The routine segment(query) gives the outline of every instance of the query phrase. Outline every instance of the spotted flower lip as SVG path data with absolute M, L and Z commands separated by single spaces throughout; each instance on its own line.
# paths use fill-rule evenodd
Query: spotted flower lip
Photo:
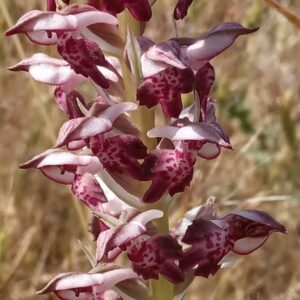
M 160 274 L 174 284 L 178 284 L 184 280 L 184 274 L 178 265 L 178 261 L 183 257 L 182 248 L 178 241 L 169 235 L 156 235 L 151 237 L 146 235 L 143 235 L 129 241 L 126 246 L 127 255 L 132 263 L 132 267 L 135 272 L 140 275 L 146 280 L 151 279 L 158 279 Z
M 59 13 L 51 11 L 41 11 L 37 10 L 31 11 L 22 16 L 12 28 L 8 29 L 5 33 L 7 36 L 20 33 L 25 33 L 31 41 L 39 44 L 46 45 L 56 44 L 58 40 L 56 33 L 67 32 L 72 32 L 78 35 L 80 31 L 90 25 L 97 23 L 105 23 L 113 25 L 117 25 L 118 21 L 115 17 L 107 13 L 99 11 L 90 6 L 84 5 L 71 5 Z
M 31 160 L 20 165 L 19 167 L 23 169 L 33 168 L 40 169 L 43 174 L 53 180 L 59 183 L 66 184 L 71 184 L 74 179 L 75 173 L 83 173 L 87 172 L 92 174 L 96 173 L 103 168 L 97 156 L 78 154 L 58 149 L 49 149 L 31 159 Z

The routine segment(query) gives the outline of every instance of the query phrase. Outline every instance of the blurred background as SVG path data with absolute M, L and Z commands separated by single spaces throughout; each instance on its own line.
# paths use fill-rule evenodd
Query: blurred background
M 186 19 L 178 24 L 179 36 L 198 36 L 220 22 L 234 21 L 250 27 L 260 26 L 260 30 L 249 36 L 239 38 L 231 48 L 212 61 L 216 71 L 216 82 L 212 93 L 218 101 L 217 108 L 218 118 L 230 136 L 234 151 L 223 151 L 217 160 L 209 161 L 199 160 L 192 185 L 186 190 L 173 208 L 179 214 L 189 208 L 202 203 L 209 197 L 215 197 L 219 215 L 238 208 L 248 208 L 265 210 L 288 228 L 288 235 L 273 235 L 263 247 L 249 256 L 239 257 L 231 268 L 221 270 L 215 277 L 196 279 L 186 298 L 188 300 L 225 300 L 229 299 L 244 300 L 300 300 L 300 201 L 300 170 L 299 166 L 300 126 L 299 82 L 300 68 L 300 29 L 261 0 L 197 0 L 192 6 Z M 35 292 L 57 273 L 75 270 L 89 270 L 89 264 L 77 243 L 78 238 L 92 249 L 91 238 L 87 232 L 87 211 L 77 206 L 70 193 L 68 187 L 53 183 L 36 171 L 20 171 L 17 166 L 52 145 L 64 117 L 53 99 L 53 89 L 35 82 L 25 73 L 9 73 L 5 68 L 38 51 L 56 55 L 55 49 L 34 46 L 23 36 L 6 38 L 0 34 L 0 135 L 1 139 L 0 158 L 0 300 L 51 299 L 51 296 L 36 296 Z M 155 6 L 154 15 L 145 34 L 157 41 L 163 41 L 174 35 L 174 28 L 171 16 L 176 0 L 159 0 Z M 1 0 L 0 21 L 1 32 L 11 26 L 24 13 L 32 9 L 43 8 L 44 1 Z M 300 0 L 286 0 L 279 2 L 300 18 Z

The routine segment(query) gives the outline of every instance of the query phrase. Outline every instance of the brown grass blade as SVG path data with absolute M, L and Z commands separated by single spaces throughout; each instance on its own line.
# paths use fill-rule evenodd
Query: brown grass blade
M 299 17 L 283 6 L 278 3 L 277 1 L 273 0 L 265 0 L 265 1 L 268 5 L 272 7 L 276 10 L 292 23 L 294 25 L 299 29 L 300 29 L 300 17 Z

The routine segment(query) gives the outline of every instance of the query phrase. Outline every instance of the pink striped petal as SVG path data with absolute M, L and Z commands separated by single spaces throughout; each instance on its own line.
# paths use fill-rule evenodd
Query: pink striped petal
M 42 290 L 38 291 L 38 294 L 55 293 L 62 299 L 74 299 L 87 300 L 94 299 L 95 294 L 94 293 L 96 288 L 97 293 L 100 293 L 110 289 L 120 282 L 126 280 L 136 278 L 139 276 L 129 268 L 120 269 L 122 268 L 107 271 L 103 273 L 63 273 L 57 276 L 50 281 Z
M 40 82 L 52 85 L 60 86 L 66 84 L 72 84 L 73 81 L 78 79 L 75 77 L 80 77 L 81 81 L 82 81 L 84 77 L 75 73 L 70 67 L 70 66 L 66 61 L 59 59 L 53 58 L 45 54 L 41 53 L 37 53 L 31 57 L 23 60 L 17 64 L 13 66 L 8 68 L 8 70 L 15 71 L 24 71 L 28 72 L 34 79 Z M 77 83 L 74 87 L 79 83 L 75 82 Z
M 201 141 L 201 143 L 213 143 L 219 146 L 230 149 L 232 148 L 229 141 L 227 136 L 220 127 L 217 123 L 205 123 L 202 122 L 198 123 L 191 123 L 182 127 L 168 126 L 163 126 L 157 127 L 148 131 L 147 135 L 152 138 L 157 137 L 162 137 L 167 138 L 173 141 Z
M 69 120 L 64 123 L 61 128 L 57 140 L 55 147 L 60 147 L 69 143 L 73 141 L 79 140 L 83 140 L 105 132 L 110 130 L 113 126 L 114 121 L 122 114 L 130 110 L 134 110 L 137 106 L 133 103 L 127 102 L 123 102 L 109 107 L 103 111 L 99 115 L 88 117 L 83 117 Z
M 55 181 L 60 183 L 67 184 L 72 184 L 74 177 L 74 175 L 79 167 L 85 168 L 81 170 L 95 172 L 102 168 L 98 158 L 90 155 L 81 155 L 73 153 L 66 151 L 55 149 L 50 149 L 36 156 L 32 159 L 27 162 L 20 165 L 20 168 L 26 169 L 29 168 L 36 168 L 41 170 L 46 176 Z

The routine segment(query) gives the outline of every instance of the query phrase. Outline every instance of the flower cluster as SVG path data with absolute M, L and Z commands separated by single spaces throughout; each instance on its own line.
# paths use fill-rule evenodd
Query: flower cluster
M 147 279 L 159 280 L 161 275 L 173 284 L 184 283 L 184 290 L 195 276 L 207 277 L 217 272 L 229 253 L 248 254 L 262 245 L 272 232 L 285 232 L 285 228 L 264 212 L 251 210 L 234 211 L 222 217 L 216 217 L 213 203 L 209 202 L 186 213 L 174 229 L 168 230 L 168 204 L 174 195 L 184 191 L 193 178 L 193 170 L 197 159 L 215 159 L 220 154 L 221 148 L 232 149 L 229 138 L 215 117 L 216 100 L 209 96 L 215 79 L 215 73 L 211 60 L 234 43 L 239 36 L 249 34 L 257 30 L 246 28 L 236 23 L 221 23 L 199 38 L 173 38 L 157 44 L 143 35 L 143 29 L 152 16 L 151 5 L 156 1 L 140 0 L 88 0 L 86 4 L 71 4 L 67 1 L 48 0 L 46 11 L 33 10 L 27 13 L 18 20 L 15 26 L 6 31 L 6 35 L 25 34 L 31 41 L 40 45 L 55 45 L 61 58 L 54 58 L 42 53 L 37 53 L 9 68 L 13 71 L 26 71 L 37 81 L 54 86 L 54 98 L 67 119 L 61 127 L 55 145 L 22 165 L 21 168 L 37 168 L 45 175 L 56 182 L 70 186 L 75 197 L 88 207 L 92 215 L 90 229 L 96 244 L 96 255 L 88 254 L 94 269 L 87 273 L 71 273 L 61 274 L 52 280 L 40 293 L 54 292 L 60 299 L 124 299 L 129 296 L 135 299 L 148 299 L 151 294 L 147 286 Z M 178 20 L 184 18 L 192 1 L 179 0 L 174 10 L 174 18 Z M 96 93 L 94 99 L 87 101 L 85 96 L 78 92 L 78 85 L 90 82 Z M 122 267 L 116 264 L 116 259 L 121 255 L 127 255 L 130 267 Z M 194 101 L 190 106 L 184 107 L 181 94 L 191 94 Z M 165 123 L 155 127 L 155 117 L 163 114 Z

